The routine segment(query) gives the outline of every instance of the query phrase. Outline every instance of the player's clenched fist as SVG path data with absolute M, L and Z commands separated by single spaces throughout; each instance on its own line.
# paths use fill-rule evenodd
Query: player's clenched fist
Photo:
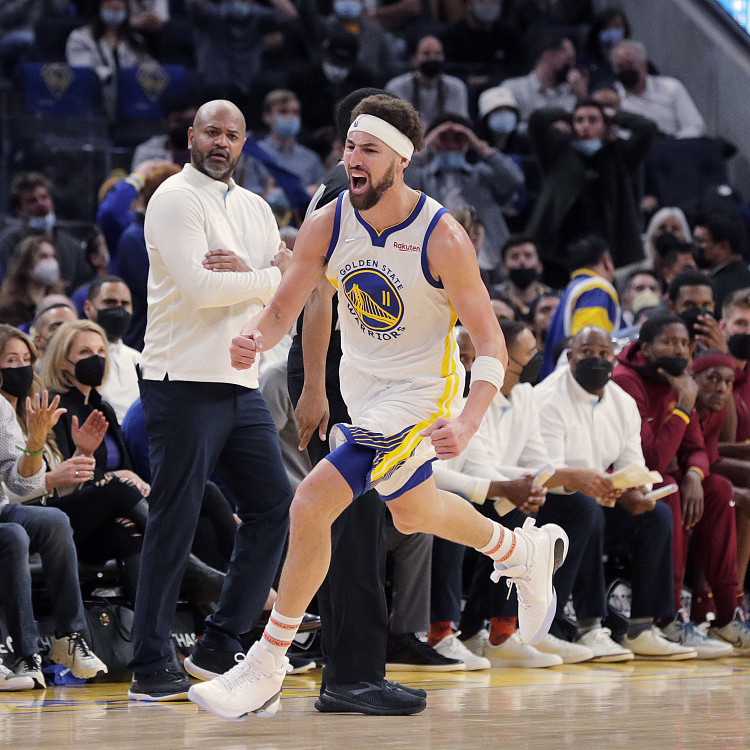
M 254 363 L 258 354 L 263 348 L 261 332 L 254 331 L 233 338 L 230 347 L 231 364 L 234 369 L 241 370 L 249 369 Z

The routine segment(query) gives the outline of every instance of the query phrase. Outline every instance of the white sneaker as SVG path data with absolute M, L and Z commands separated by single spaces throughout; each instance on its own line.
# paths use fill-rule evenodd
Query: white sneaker
M 678 614 L 677 618 L 662 629 L 664 636 L 671 641 L 692 648 L 696 651 L 698 659 L 706 660 L 731 656 L 733 651 L 732 645 L 724 641 L 709 637 L 703 633 L 691 622 L 683 619 L 682 615 Z
M 675 661 L 693 659 L 697 658 L 697 652 L 694 648 L 685 646 L 669 640 L 656 626 L 652 626 L 631 639 L 626 635 L 623 639 L 622 645 L 633 652 L 637 660 L 662 660 Z
M 548 633 L 543 640 L 534 647 L 539 651 L 548 654 L 555 654 L 561 657 L 564 664 L 578 663 L 590 660 L 594 658 L 594 652 L 588 647 L 578 643 L 573 643 L 558 638 Z
M 33 690 L 35 686 L 35 681 L 30 675 L 17 675 L 2 664 L 0 660 L 0 691 L 18 691 Z
M 68 668 L 75 677 L 82 679 L 92 678 L 108 672 L 108 668 L 91 650 L 81 632 L 75 632 L 60 638 L 53 638 L 49 656 L 55 662 Z
M 576 642 L 587 647 L 593 651 L 593 656 L 592 661 L 597 662 L 615 662 L 628 661 L 634 658 L 633 652 L 626 648 L 624 648 L 611 639 L 611 630 L 600 626 L 588 631 L 577 638 Z
M 541 668 L 560 665 L 564 662 L 559 655 L 543 653 L 523 641 L 517 633 L 513 633 L 503 644 L 496 645 L 486 642 L 483 655 L 488 658 L 492 667 Z
M 731 644 L 733 648 L 733 656 L 746 656 L 750 654 L 750 628 L 744 619 L 744 615 L 738 607 L 735 611 L 733 619 L 726 625 L 722 627 L 711 627 L 708 631 L 709 636 Z
M 440 654 L 448 658 L 457 659 L 464 662 L 466 671 L 489 669 L 491 666 L 490 660 L 483 656 L 477 655 L 473 652 L 463 643 L 458 639 L 459 631 L 454 634 L 447 635 L 432 647 Z
M 13 671 L 16 677 L 26 680 L 31 679 L 34 687 L 42 690 L 46 689 L 46 681 L 42 671 L 42 660 L 39 654 L 32 654 L 18 660 Z
M 554 524 L 547 524 L 539 528 L 535 527 L 535 519 L 527 518 L 522 528 L 513 532 L 526 543 L 527 557 L 525 565 L 507 566 L 503 563 L 495 562 L 491 578 L 495 583 L 503 576 L 507 577 L 509 588 L 515 585 L 518 597 L 518 620 L 520 637 L 530 646 L 540 642 L 548 632 L 556 611 L 557 599 L 552 582 L 553 573 L 564 563 L 568 548 L 568 536 L 562 528 Z
M 285 657 L 281 666 L 277 666 L 274 655 L 263 646 L 261 642 L 255 642 L 244 659 L 226 673 L 212 680 L 191 686 L 188 692 L 188 698 L 198 706 L 221 718 L 231 721 L 244 721 L 248 714 L 253 713 L 260 718 L 274 716 L 280 705 L 281 688 L 286 672 L 287 658 Z
M 489 637 L 489 631 L 486 629 L 481 629 L 472 637 L 463 641 L 462 642 L 465 647 L 474 654 L 482 657 L 485 645 L 488 641 Z

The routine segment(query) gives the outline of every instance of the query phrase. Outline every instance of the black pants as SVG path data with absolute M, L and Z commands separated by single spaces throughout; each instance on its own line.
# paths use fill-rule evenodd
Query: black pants
M 144 539 L 133 629 L 135 655 L 132 667 L 138 677 L 171 664 L 170 634 L 182 579 L 194 537 L 208 476 L 216 470 L 236 497 L 241 524 L 237 530 L 235 546 L 217 611 L 207 618 L 204 643 L 212 648 L 228 651 L 241 651 L 239 635 L 250 630 L 260 615 L 279 564 L 288 529 L 288 512 L 293 494 L 283 466 L 276 428 L 259 390 L 223 383 L 143 380 L 140 387 L 149 440 L 149 456 L 153 479 L 149 502 L 150 507 Z
M 318 605 L 322 623 L 322 647 L 325 663 L 323 682 L 333 684 L 380 680 L 384 678 L 388 627 L 387 608 L 384 589 L 386 548 L 384 531 L 385 505 L 376 491 L 371 490 L 353 501 L 332 525 L 332 553 L 329 571 L 318 593 Z M 338 374 L 340 347 L 335 334 L 329 348 L 326 378 L 326 389 L 330 410 L 329 426 L 339 422 L 349 422 L 349 415 L 340 393 Z M 290 395 L 295 407 L 303 390 L 304 372 L 300 343 L 296 338 L 289 357 L 288 381 Z M 328 443 L 320 441 L 316 433 L 307 446 L 311 461 L 315 465 L 328 454 Z

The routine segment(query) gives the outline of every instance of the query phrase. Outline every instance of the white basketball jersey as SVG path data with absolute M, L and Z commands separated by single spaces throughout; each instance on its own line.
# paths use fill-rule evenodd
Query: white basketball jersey
M 383 380 L 413 380 L 419 378 L 447 378 L 461 368 L 454 331 L 456 316 L 441 283 L 432 277 L 429 270 L 427 253 L 428 241 L 440 217 L 448 212 L 438 203 L 421 192 L 412 211 L 405 220 L 378 233 L 351 205 L 347 190 L 337 200 L 333 233 L 327 254 L 327 276 L 338 290 L 338 311 L 342 337 L 343 361 L 345 365 Z

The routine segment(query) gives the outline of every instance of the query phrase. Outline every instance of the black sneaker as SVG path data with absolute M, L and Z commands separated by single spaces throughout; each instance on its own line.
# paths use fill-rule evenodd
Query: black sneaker
M 204 645 L 202 641 L 197 641 L 191 653 L 184 661 L 184 669 L 193 677 L 200 680 L 210 680 L 223 674 L 235 666 L 238 661 L 237 655 L 245 653 L 215 650 Z
M 389 636 L 386 660 L 386 669 L 397 671 L 462 671 L 466 669 L 463 661 L 443 656 L 411 632 L 403 635 Z
M 359 713 L 369 715 L 408 715 L 422 712 L 426 707 L 426 699 L 404 691 L 387 681 L 383 680 L 377 682 L 360 682 L 345 684 L 326 684 L 315 704 L 315 708 L 321 712 L 330 712 Z
M 410 695 L 426 699 L 427 695 L 426 691 L 422 689 L 409 687 L 403 684 L 388 680 L 383 680 L 384 683 L 395 689 L 397 689 L 410 694 Z
M 168 667 L 140 677 L 134 677 L 128 692 L 128 699 L 155 702 L 159 701 L 173 701 L 188 700 L 187 694 L 191 684 L 188 675 L 174 667 Z

